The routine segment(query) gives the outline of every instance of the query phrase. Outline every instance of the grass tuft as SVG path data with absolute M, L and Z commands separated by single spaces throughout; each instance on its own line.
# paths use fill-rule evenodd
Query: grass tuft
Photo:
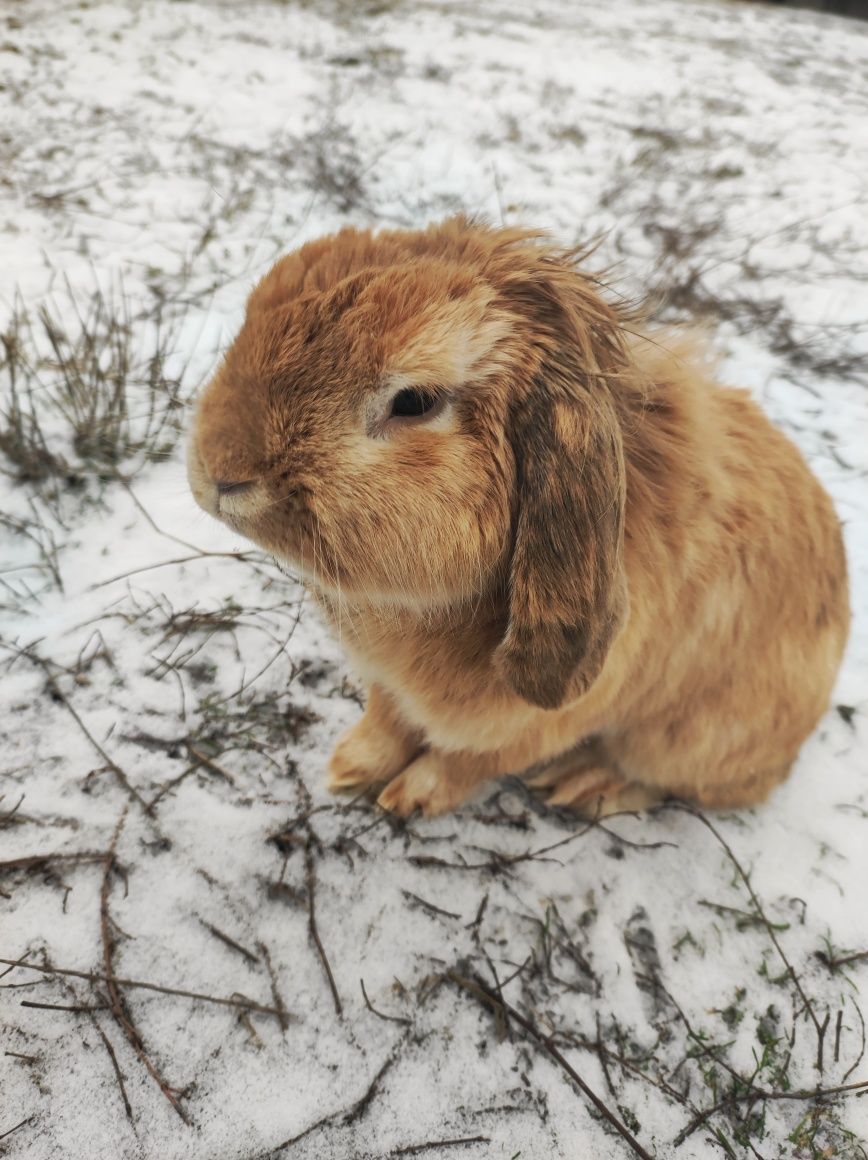
M 123 288 L 107 293 L 98 288 L 84 297 L 66 284 L 65 293 L 30 312 L 19 298 L 0 338 L 0 468 L 17 481 L 57 493 L 59 488 L 79 488 L 89 477 L 110 478 L 122 472 L 128 478 L 147 463 L 166 458 L 179 440 L 188 393 L 182 383 L 184 368 L 173 373 L 178 318 L 168 323 L 165 304 L 157 297 L 135 317 Z

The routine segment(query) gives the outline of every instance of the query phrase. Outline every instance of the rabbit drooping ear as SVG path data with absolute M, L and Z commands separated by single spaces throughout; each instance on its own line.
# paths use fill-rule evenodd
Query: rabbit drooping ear
M 528 391 L 512 413 L 509 436 L 515 460 L 517 495 L 509 583 L 507 632 L 496 653 L 496 661 L 511 688 L 527 701 L 551 710 L 584 692 L 598 676 L 627 611 L 626 581 L 622 564 L 625 476 L 621 430 L 605 374 L 623 358 L 613 316 L 584 286 L 578 296 L 577 311 L 585 303 L 605 312 L 585 327 L 550 282 L 545 288 L 547 353 Z

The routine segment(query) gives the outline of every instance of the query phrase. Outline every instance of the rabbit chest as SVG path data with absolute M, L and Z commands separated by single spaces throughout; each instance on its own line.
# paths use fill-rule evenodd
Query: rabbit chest
M 501 746 L 523 735 L 540 712 L 516 696 L 502 681 L 491 660 L 504 628 L 493 621 L 457 624 L 445 618 L 421 624 L 416 616 L 403 614 L 401 610 L 362 609 L 319 595 L 319 600 L 357 673 L 367 683 L 376 683 L 389 693 L 408 722 L 422 730 L 430 744 L 447 749 L 481 750 Z

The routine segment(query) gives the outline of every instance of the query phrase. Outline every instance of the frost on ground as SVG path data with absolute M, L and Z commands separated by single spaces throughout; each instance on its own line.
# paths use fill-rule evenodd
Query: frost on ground
M 751 4 L 656 2 L 334 3 L 33 3 L 0 13 L 0 390 L 2 697 L 0 847 L 0 1155 L 31 1158 L 500 1157 L 865 1157 L 867 1136 L 868 832 L 868 422 L 868 217 L 868 26 Z M 788 781 L 761 810 L 709 818 L 676 809 L 588 826 L 542 807 L 514 780 L 450 818 L 398 824 L 364 800 L 336 801 L 324 791 L 324 763 L 337 733 L 359 715 L 359 692 L 305 595 L 264 556 L 206 520 L 186 493 L 179 435 L 188 399 L 237 325 L 247 288 L 279 252 L 346 222 L 413 226 L 458 210 L 548 227 L 565 243 L 603 234 L 600 259 L 626 294 L 649 294 L 660 317 L 701 321 L 715 338 L 729 381 L 752 387 L 832 491 L 846 528 L 856 622 L 834 703 Z

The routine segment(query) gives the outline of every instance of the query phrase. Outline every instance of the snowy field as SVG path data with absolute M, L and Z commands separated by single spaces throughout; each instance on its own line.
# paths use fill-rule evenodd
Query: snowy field
M 868 25 L 750 3 L 552 0 L 210 3 L 32 0 L 0 7 L 0 590 L 0 1155 L 31 1160 L 225 1160 L 386 1158 L 834 1157 L 868 1156 L 868 325 Z M 417 226 L 459 210 L 550 229 L 564 243 L 602 235 L 600 258 L 627 295 L 648 295 L 657 317 L 700 321 L 714 338 L 728 381 L 750 387 L 804 452 L 837 501 L 849 548 L 855 626 L 833 704 L 788 781 L 762 809 L 708 818 L 673 808 L 590 826 L 544 807 L 514 780 L 450 817 L 399 824 L 364 800 L 334 800 L 323 787 L 329 746 L 360 711 L 358 687 L 308 599 L 270 561 L 196 510 L 185 484 L 181 436 L 189 400 L 238 324 L 247 290 L 280 252 L 345 223 Z

